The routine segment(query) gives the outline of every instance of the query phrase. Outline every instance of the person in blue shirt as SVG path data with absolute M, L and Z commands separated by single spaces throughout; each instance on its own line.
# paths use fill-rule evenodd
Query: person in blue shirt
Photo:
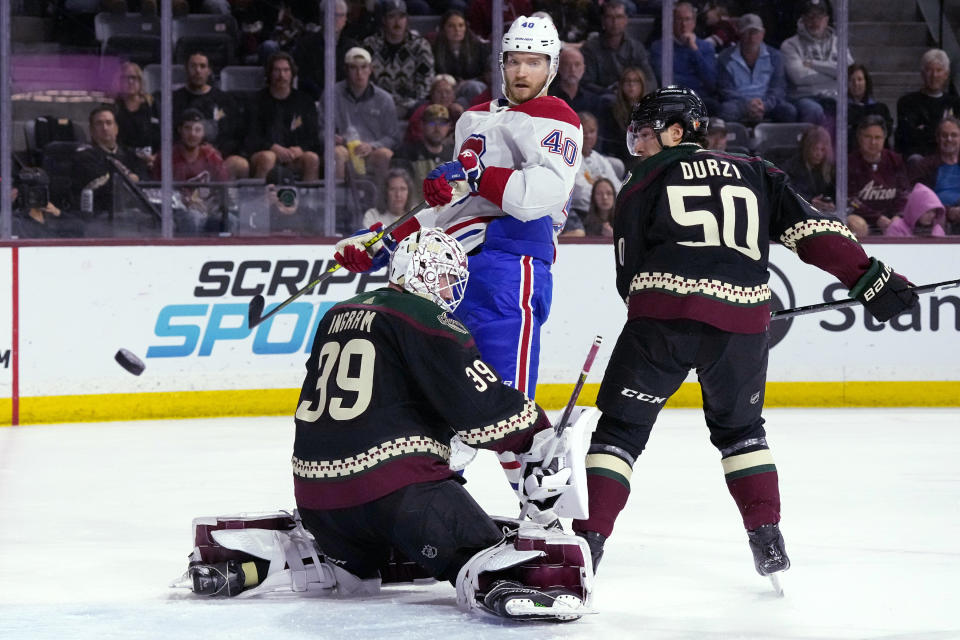
M 697 9 L 689 2 L 680 2 L 675 5 L 673 13 L 673 83 L 690 88 L 700 96 L 710 113 L 715 113 L 720 106 L 716 96 L 717 61 L 715 48 L 712 42 L 698 38 L 694 32 L 697 18 Z M 661 74 L 663 51 L 663 41 L 659 39 L 651 44 L 651 64 L 662 84 Z

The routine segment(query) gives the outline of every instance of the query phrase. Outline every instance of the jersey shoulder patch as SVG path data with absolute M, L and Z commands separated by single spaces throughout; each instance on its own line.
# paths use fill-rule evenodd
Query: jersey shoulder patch
M 462 334 L 469 335 L 469 330 L 459 321 L 448 313 L 444 311 L 439 315 L 437 317 L 438 321 L 445 326 L 453 330 Z
M 472 343 L 473 338 L 465 326 L 451 316 L 434 302 L 415 294 L 388 289 L 376 291 L 374 301 L 367 303 L 374 309 L 378 308 L 404 323 L 416 331 L 449 338 L 463 344 Z M 340 304 L 363 303 L 364 296 L 362 295 Z
M 574 127 L 579 128 L 581 124 L 579 118 L 566 102 L 559 98 L 549 95 L 533 99 L 518 105 L 511 107 L 510 111 L 524 113 L 532 117 L 550 119 L 567 123 Z

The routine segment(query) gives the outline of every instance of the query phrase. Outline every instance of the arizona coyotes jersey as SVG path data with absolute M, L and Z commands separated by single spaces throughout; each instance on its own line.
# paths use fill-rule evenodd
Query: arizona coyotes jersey
M 692 318 L 734 333 L 759 333 L 765 331 L 770 321 L 768 277 L 769 242 L 779 242 L 796 253 L 804 261 L 835 275 L 848 289 L 870 268 L 869 260 L 853 234 L 840 220 L 817 210 L 794 191 L 785 173 L 760 158 L 707 150 L 690 142 L 663 150 L 640 164 L 627 180 L 618 197 L 613 227 L 618 293 L 628 301 L 629 317 Z
M 409 484 L 444 479 L 453 475 L 448 465 L 450 437 L 456 432 L 470 446 L 520 453 L 528 448 L 534 433 L 550 425 L 540 408 L 519 391 L 503 384 L 494 369 L 482 360 L 467 329 L 435 303 L 417 295 L 384 288 L 337 304 L 326 313 L 318 326 L 295 417 L 296 433 L 292 462 L 297 505 L 315 509 L 335 509 L 369 502 Z
M 419 216 L 421 223 L 427 226 L 437 226 L 458 239 L 468 252 L 482 244 L 518 255 L 529 255 L 553 262 L 556 237 L 566 221 L 567 209 L 581 161 L 582 129 L 578 117 L 564 101 L 552 96 L 543 96 L 518 105 L 512 105 L 504 99 L 476 106 L 462 114 L 456 125 L 455 153 L 469 148 L 477 153 L 484 169 L 478 191 L 460 202 L 432 213 Z

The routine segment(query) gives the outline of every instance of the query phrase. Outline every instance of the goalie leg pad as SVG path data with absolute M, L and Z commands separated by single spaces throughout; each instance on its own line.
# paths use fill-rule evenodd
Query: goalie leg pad
M 564 620 L 575 619 L 586 613 L 593 613 L 588 607 L 592 591 L 592 570 L 589 548 L 581 538 L 545 528 L 532 522 L 506 519 L 496 519 L 506 536 L 501 542 L 478 553 L 462 567 L 456 581 L 458 606 L 464 610 L 483 609 L 495 614 L 518 618 Z

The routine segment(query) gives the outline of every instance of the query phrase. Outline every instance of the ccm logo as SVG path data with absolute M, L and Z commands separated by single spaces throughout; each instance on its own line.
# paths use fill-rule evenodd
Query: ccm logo
M 891 276 L 891 270 L 889 266 L 884 265 L 884 269 L 872 286 L 865 290 L 864 294 L 864 300 L 869 301 L 879 293 Z
M 665 402 L 667 398 L 650 395 L 642 392 L 627 388 L 624 388 L 621 393 L 624 397 L 634 398 L 638 400 L 650 403 L 657 404 Z

